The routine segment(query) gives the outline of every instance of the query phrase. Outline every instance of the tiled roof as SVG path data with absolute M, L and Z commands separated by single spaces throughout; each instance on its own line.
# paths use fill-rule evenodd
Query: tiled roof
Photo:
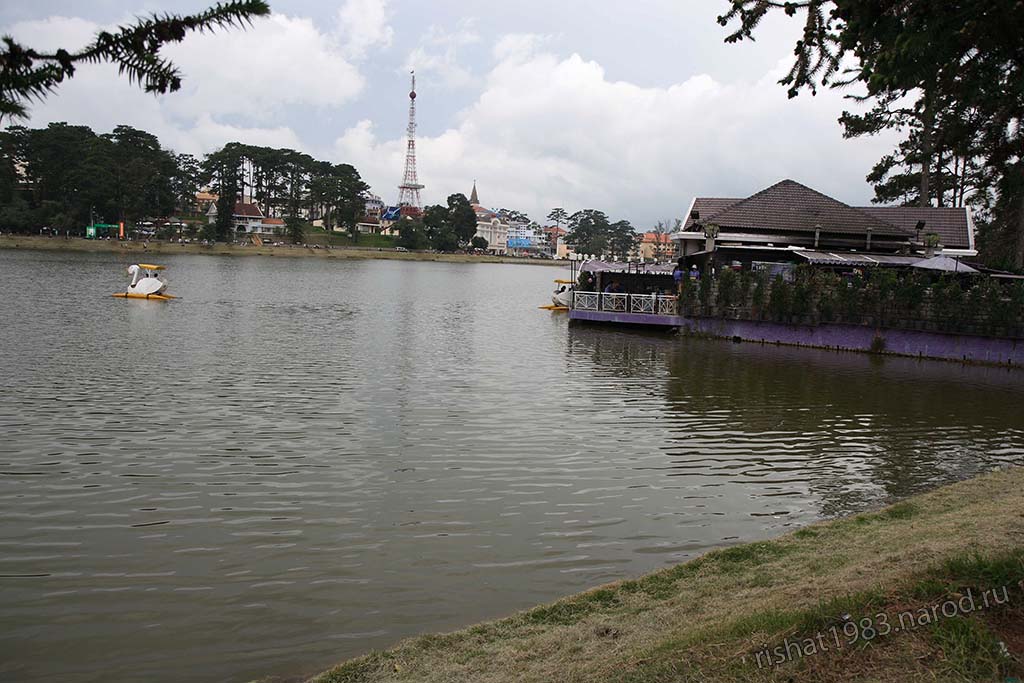
M 285 220 L 278 218 L 263 218 L 262 223 L 265 225 L 285 225 Z
M 672 242 L 670 235 L 666 233 L 648 232 L 644 232 L 640 240 L 645 243 L 654 243 L 671 244 Z
M 497 213 L 478 204 L 471 204 L 478 218 L 484 217 L 489 218 L 497 217 Z
M 822 233 L 843 234 L 866 234 L 869 230 L 876 235 L 888 235 L 905 237 L 914 235 L 861 210 L 856 209 L 792 180 L 784 180 L 714 215 L 712 222 L 724 230 L 747 229 L 766 229 L 791 232 L 814 232 L 819 226 Z
M 256 204 L 245 203 L 241 202 L 236 202 L 233 214 L 235 216 L 258 218 L 263 218 L 263 213 Z
M 701 221 L 706 221 L 715 215 L 729 208 L 743 200 L 736 198 L 696 198 L 691 211 L 695 211 L 699 212 Z M 693 230 L 695 221 L 688 214 L 685 218 L 685 222 L 682 227 L 683 231 Z
M 932 232 L 938 234 L 944 247 L 954 249 L 972 249 L 971 225 L 967 208 L 907 207 L 852 207 L 790 180 L 785 180 L 746 199 L 726 198 L 695 198 L 692 211 L 699 211 L 701 223 L 714 223 L 731 232 L 764 229 L 786 232 L 813 232 L 818 224 L 824 233 L 865 234 L 870 225 L 873 234 L 915 238 L 917 221 L 925 220 L 924 234 Z M 695 231 L 695 221 L 687 215 L 682 231 Z
M 896 226 L 916 236 L 916 224 L 923 219 L 926 224 L 921 234 L 934 233 L 939 235 L 942 245 L 947 248 L 958 249 L 971 249 L 970 229 L 967 208 L 907 207 L 862 207 L 862 211 Z

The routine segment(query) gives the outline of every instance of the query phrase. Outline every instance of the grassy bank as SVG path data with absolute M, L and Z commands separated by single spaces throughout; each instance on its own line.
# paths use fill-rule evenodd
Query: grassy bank
M 500 263 L 542 265 L 565 267 L 567 263 L 549 260 L 473 255 L 414 252 L 401 252 L 390 249 L 370 247 L 347 247 L 317 248 L 297 246 L 259 247 L 252 245 L 234 245 L 219 243 L 208 246 L 200 244 L 182 244 L 155 241 L 149 242 L 126 242 L 72 238 L 13 235 L 0 235 L 0 249 L 18 249 L 118 253 L 128 253 L 148 257 L 178 254 L 189 254 L 231 256 L 256 256 L 285 258 L 306 257 L 330 259 L 379 259 L 417 261 L 431 261 L 461 263 Z
M 811 526 L 774 540 L 732 547 L 638 579 L 612 584 L 496 621 L 453 633 L 423 636 L 343 664 L 315 678 L 316 683 L 354 683 L 391 681 L 474 682 L 536 681 L 650 683 L 692 681 L 1002 681 L 1021 674 L 1024 643 L 1024 469 L 1013 468 L 949 486 L 878 511 Z M 957 604 L 956 614 L 949 614 L 948 604 Z

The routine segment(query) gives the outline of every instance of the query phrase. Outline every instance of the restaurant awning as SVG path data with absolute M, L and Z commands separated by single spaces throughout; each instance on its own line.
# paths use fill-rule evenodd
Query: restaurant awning
M 670 274 L 674 271 L 676 263 L 657 264 L 651 263 L 648 264 L 631 262 L 633 263 L 610 261 L 612 262 L 596 259 L 592 259 L 583 263 L 581 267 L 581 271 L 595 273 L 603 272 L 630 273 Z
M 796 254 L 811 264 L 822 265 L 858 267 L 908 267 L 922 260 L 920 256 L 908 256 L 885 254 L 872 254 L 852 252 L 831 252 L 807 250 L 795 250 Z
M 912 265 L 912 267 L 922 269 L 935 271 L 959 273 L 979 273 L 980 271 L 953 258 L 944 255 L 940 255 L 931 258 L 922 260 Z

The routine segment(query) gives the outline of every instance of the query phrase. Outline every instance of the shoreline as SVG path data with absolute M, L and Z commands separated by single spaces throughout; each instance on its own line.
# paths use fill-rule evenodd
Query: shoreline
M 643 683 L 689 681 L 838 681 L 864 677 L 870 680 L 998 680 L 1024 672 L 1024 471 L 1024 467 L 1012 467 L 944 486 L 876 511 L 816 523 L 774 539 L 711 551 L 693 560 L 634 579 L 612 583 L 504 618 L 450 633 L 422 635 L 348 661 L 309 679 L 309 683 L 378 683 L 386 681 L 551 681 Z M 966 610 L 963 601 L 968 593 L 976 600 L 1003 586 L 1009 601 Z M 852 623 L 871 647 L 840 642 L 842 627 Z M 961 606 L 957 615 L 944 612 L 951 602 Z M 876 636 L 859 630 L 870 619 Z M 787 648 L 794 642 L 803 644 L 801 654 Z M 911 614 L 916 621 L 891 629 Z M 887 618 L 890 632 L 879 635 Z
M 157 241 L 148 242 L 107 240 L 89 240 L 77 237 L 68 238 L 31 235 L 0 235 L 0 249 L 80 252 L 99 253 L 128 253 L 164 256 L 181 254 L 248 257 L 257 256 L 283 258 L 310 257 L 332 259 L 428 261 L 455 263 L 493 263 L 568 267 L 568 261 L 480 255 L 415 252 L 401 252 L 386 248 L 366 247 L 329 247 L 279 246 L 275 247 L 218 243 L 208 246 L 196 243 L 185 244 Z

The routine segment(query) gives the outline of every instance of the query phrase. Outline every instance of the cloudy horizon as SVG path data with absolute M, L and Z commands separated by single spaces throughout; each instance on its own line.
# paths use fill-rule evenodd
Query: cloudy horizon
M 892 135 L 844 141 L 837 117 L 855 105 L 834 90 L 789 100 L 777 80 L 787 71 L 801 24 L 780 16 L 764 20 L 755 43 L 727 45 L 714 17 L 727 9 L 727 2 L 648 0 L 626 10 L 610 4 L 525 0 L 514 7 L 482 7 L 460 0 L 441 0 L 429 6 L 400 0 L 341 0 L 331 3 L 272 0 L 273 15 L 247 29 L 192 36 L 165 51 L 185 75 L 182 91 L 162 96 L 148 95 L 119 77 L 112 65 L 86 66 L 42 103 L 31 103 L 29 119 L 16 123 L 38 128 L 57 121 L 87 125 L 103 133 L 122 123 L 152 132 L 177 153 L 206 154 L 232 141 L 298 149 L 320 159 L 353 164 L 384 202 L 395 203 L 403 171 L 409 70 L 418 72 L 418 169 L 425 203 L 442 203 L 451 192 L 468 193 L 476 180 L 484 205 L 522 210 L 541 222 L 553 207 L 600 209 L 643 230 L 658 221 L 682 217 L 693 196 L 746 196 L 788 177 L 852 204 L 868 204 L 873 193 L 863 177 L 896 142 Z M 138 0 L 105 0 L 87 5 L 63 0 L 0 8 L 0 32 L 38 49 L 82 47 L 98 31 L 153 11 L 193 12 L 213 2 L 145 2 Z

